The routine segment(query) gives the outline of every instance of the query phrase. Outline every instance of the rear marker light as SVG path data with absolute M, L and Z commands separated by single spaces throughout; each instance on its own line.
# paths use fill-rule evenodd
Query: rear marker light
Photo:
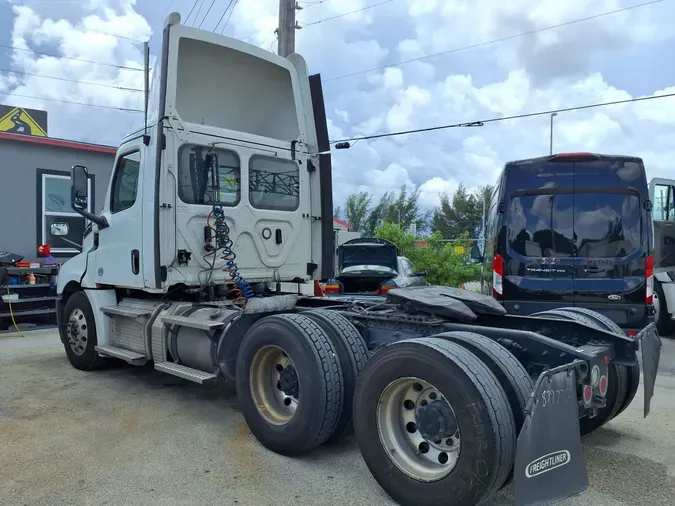
M 600 395 L 604 397 L 606 395 L 608 387 L 608 380 L 607 376 L 604 375 L 600 377 L 599 384 L 599 391 Z
M 591 385 L 595 387 L 596 386 L 598 385 L 599 377 L 599 367 L 595 365 L 592 369 L 591 374 Z
M 646 288 L 646 305 L 653 305 L 654 283 L 654 257 L 649 255 L 646 259 L 645 264 Z
M 593 390 L 591 386 L 589 385 L 585 385 L 583 389 L 583 400 L 586 405 L 590 404 L 592 399 Z
M 493 296 L 497 299 L 503 299 L 503 262 L 504 264 L 503 258 L 499 254 L 495 254 L 493 261 Z

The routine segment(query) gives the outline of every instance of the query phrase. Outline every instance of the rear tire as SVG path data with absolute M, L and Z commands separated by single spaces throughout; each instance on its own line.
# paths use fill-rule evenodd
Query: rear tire
M 327 441 L 327 443 L 335 442 L 353 433 L 353 422 L 352 417 L 354 392 L 357 380 L 367 363 L 368 359 L 368 350 L 365 341 L 354 325 L 345 317 L 333 311 L 325 310 L 311 310 L 301 314 L 310 318 L 323 329 L 336 350 L 343 374 L 344 384 L 343 382 L 344 399 L 341 416 L 334 432 Z
M 628 395 L 628 371 L 626 367 L 621 365 L 610 364 L 608 367 L 608 380 L 609 385 L 606 397 L 606 407 L 598 409 L 597 415 L 593 418 L 589 418 L 585 416 L 579 419 L 580 431 L 581 435 L 585 435 L 594 431 L 613 419 L 617 414 L 623 405 Z
M 575 308 L 561 308 L 559 309 L 548 310 L 532 314 L 531 316 L 551 316 L 577 322 L 593 328 L 604 330 L 604 327 L 597 322 L 592 318 L 586 315 L 584 315 L 571 311 Z
M 634 398 L 639 384 L 639 365 L 629 368 L 623 365 L 610 364 L 608 368 L 608 375 L 609 385 L 606 400 L 606 407 L 598 409 L 597 415 L 593 418 L 583 417 L 579 419 L 581 435 L 589 434 L 610 421 L 626 408 Z M 585 308 L 570 307 L 536 313 L 532 316 L 556 316 L 615 333 L 625 334 L 615 322 L 596 312 Z M 637 375 L 637 385 L 635 381 L 635 375 Z
M 504 484 L 512 467 L 515 455 L 516 435 L 513 413 L 506 393 L 487 365 L 464 347 L 440 338 L 431 337 L 397 342 L 386 347 L 372 357 L 358 381 L 354 406 L 354 421 L 355 433 L 361 453 L 369 469 L 382 488 L 400 505 L 437 506 L 447 504 L 450 499 L 455 506 L 474 506 L 489 498 Z M 423 437 L 420 427 L 427 427 L 420 418 L 421 408 L 438 405 L 451 407 L 450 423 L 433 426 L 436 431 L 440 425 L 450 432 L 456 427 L 461 427 L 454 435 L 439 442 Z M 458 455 L 438 450 L 449 442 L 461 445 Z M 420 422 L 419 426 L 405 421 L 411 417 Z M 434 400 L 427 403 L 425 396 Z
M 626 369 L 627 379 L 627 383 L 626 396 L 616 413 L 606 421 L 610 421 L 618 416 L 631 404 L 635 397 L 639 388 L 640 378 L 640 368 L 639 361 L 636 361 L 635 365 L 631 366 L 617 366 Z M 621 335 L 625 335 L 625 332 L 613 321 L 600 313 L 584 308 L 578 308 L 569 308 L 568 311 L 578 312 L 586 315 L 595 320 L 608 330 Z
M 525 422 L 525 410 L 533 388 L 533 382 L 525 367 L 503 346 L 483 335 L 471 332 L 456 331 L 440 334 L 436 336 L 456 343 L 470 351 L 490 369 L 504 390 L 510 404 L 514 417 L 516 438 Z M 513 477 L 513 465 L 510 473 L 504 485 L 509 484 Z
M 67 300 L 63 310 L 62 329 L 64 339 L 64 346 L 68 359 L 72 366 L 79 370 L 88 371 L 99 368 L 103 365 L 104 360 L 95 349 L 98 343 L 97 338 L 97 331 L 93 311 L 85 292 L 79 291 L 72 294 Z
M 238 352 L 236 367 L 236 383 L 240 409 L 251 431 L 261 444 L 270 450 L 281 455 L 294 456 L 305 453 L 325 442 L 333 433 L 338 422 L 343 401 L 343 377 L 336 351 L 325 332 L 311 319 L 299 314 L 282 314 L 264 317 L 251 326 L 244 336 Z
M 611 332 L 621 335 L 626 335 L 623 329 L 613 321 L 601 313 L 585 308 L 571 307 L 569 308 L 564 308 L 565 311 L 583 315 L 591 319 L 599 326 Z

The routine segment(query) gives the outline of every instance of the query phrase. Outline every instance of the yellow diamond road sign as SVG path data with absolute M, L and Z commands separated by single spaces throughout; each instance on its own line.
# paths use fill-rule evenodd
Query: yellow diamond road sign
M 22 108 L 14 107 L 0 119 L 0 132 L 14 133 L 33 136 L 47 137 L 47 134 L 43 128 Z

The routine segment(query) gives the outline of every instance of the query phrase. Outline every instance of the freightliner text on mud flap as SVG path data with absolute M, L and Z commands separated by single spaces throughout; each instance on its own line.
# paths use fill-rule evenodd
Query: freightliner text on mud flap
M 514 472 L 514 493 L 517 506 L 548 504 L 581 492 L 588 486 L 589 480 L 581 448 L 576 387 L 576 368 L 583 362 L 578 361 L 543 372 L 538 378 L 527 406 L 525 422 L 518 438 Z

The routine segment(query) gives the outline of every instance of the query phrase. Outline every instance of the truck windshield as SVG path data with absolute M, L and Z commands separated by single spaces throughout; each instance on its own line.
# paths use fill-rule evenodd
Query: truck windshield
M 638 196 L 627 194 L 584 193 L 577 194 L 560 193 L 540 195 L 525 195 L 511 198 L 508 217 L 508 237 L 509 247 L 518 254 L 529 257 L 559 257 L 614 258 L 628 256 L 640 247 L 641 228 L 639 202 Z

